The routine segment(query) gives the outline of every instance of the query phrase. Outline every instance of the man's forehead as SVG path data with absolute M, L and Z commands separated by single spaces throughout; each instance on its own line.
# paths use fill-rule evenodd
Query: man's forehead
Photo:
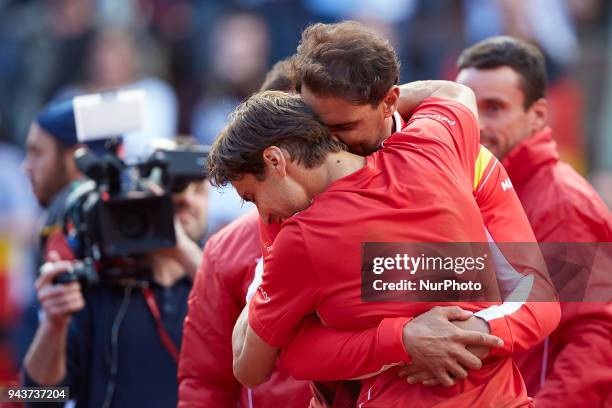
M 361 110 L 349 108 L 345 110 L 336 110 L 325 112 L 319 114 L 320 119 L 325 125 L 330 127 L 334 126 L 343 125 L 354 123 L 362 119 L 363 114 Z
M 246 174 L 239 178 L 231 182 L 233 186 L 239 195 L 244 198 L 246 195 L 250 194 L 255 182 L 255 178 L 251 175 Z
M 34 123 L 30 126 L 26 141 L 26 145 L 29 146 L 38 145 L 48 143 L 52 143 L 53 137 L 45 131 L 38 125 L 38 124 Z
M 315 111 L 323 123 L 329 126 L 353 122 L 359 120 L 363 115 L 364 111 L 371 107 L 368 105 L 356 105 L 342 98 L 332 95 L 323 95 L 315 94 L 309 90 L 306 86 L 303 86 L 301 92 L 302 99 L 309 107 Z
M 456 80 L 459 83 L 467 85 L 494 87 L 492 86 L 514 87 L 520 90 L 520 75 L 509 66 L 499 66 L 501 67 L 489 68 L 480 68 L 470 67 L 462 69 L 458 74 Z
M 513 97 L 523 97 L 520 81 L 520 75 L 508 66 L 495 67 L 497 68 L 482 69 L 471 67 L 462 69 L 457 76 L 456 81 L 470 87 L 475 93 L 478 100 L 489 99 L 507 99 Z

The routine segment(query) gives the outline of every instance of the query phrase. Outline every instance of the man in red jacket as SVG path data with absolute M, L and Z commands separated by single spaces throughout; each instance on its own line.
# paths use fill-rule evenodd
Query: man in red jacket
M 537 48 L 514 38 L 494 36 L 467 49 L 459 56 L 457 81 L 473 89 L 477 98 L 482 143 L 501 160 L 509 175 L 539 242 L 612 242 L 612 218 L 608 209 L 591 186 L 568 165 L 560 161 L 551 130 L 547 125 L 546 71 L 544 58 Z M 562 319 L 560 325 L 543 343 L 516 357 L 530 393 L 534 397 L 538 407 L 601 407 L 612 386 L 612 305 L 608 303 L 568 303 L 562 303 Z

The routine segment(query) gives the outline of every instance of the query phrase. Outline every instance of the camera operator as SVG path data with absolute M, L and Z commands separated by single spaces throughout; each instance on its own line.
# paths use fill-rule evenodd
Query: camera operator
M 29 180 L 32 191 L 39 205 L 44 209 L 44 213 L 38 223 L 39 227 L 35 255 L 36 268 L 41 266 L 44 261 L 42 255 L 48 236 L 61 228 L 60 224 L 64 214 L 65 201 L 77 181 L 83 178 L 73 159 L 74 152 L 77 148 L 76 134 L 71 101 L 53 103 L 45 107 L 38 113 L 30 126 L 26 141 L 26 155 L 22 165 L 23 170 Z M 30 301 L 16 330 L 16 341 L 19 346 L 17 359 L 22 360 L 38 326 L 38 304 L 35 300 Z
M 46 261 L 34 286 L 42 308 L 40 324 L 24 360 L 24 386 L 66 386 L 77 407 L 109 407 L 136 406 L 159 407 L 175 406 L 177 402 L 177 360 L 182 334 L 182 323 L 187 311 L 187 300 L 194 274 L 202 255 L 198 242 L 203 238 L 206 228 L 207 180 L 189 182 L 183 190 L 172 194 L 175 209 L 175 225 L 176 247 L 152 251 L 143 258 L 151 274 L 146 278 L 125 280 L 112 284 L 104 280 L 85 289 L 79 281 L 58 284 L 54 282 L 59 276 L 76 268 L 65 241 L 47 245 Z M 62 406 L 55 402 L 47 406 Z

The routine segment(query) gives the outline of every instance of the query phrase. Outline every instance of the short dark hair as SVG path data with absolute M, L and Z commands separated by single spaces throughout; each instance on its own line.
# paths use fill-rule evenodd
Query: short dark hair
M 524 95 L 524 106 L 527 110 L 534 102 L 546 96 L 547 77 L 545 60 L 543 55 L 537 47 L 519 39 L 507 36 L 495 36 L 482 41 L 464 50 L 458 58 L 457 65 L 459 70 L 467 68 L 490 69 L 507 66 L 513 69 L 521 78 L 520 85 Z
M 271 146 L 282 147 L 288 151 L 290 158 L 310 169 L 322 164 L 328 153 L 346 150 L 342 143 L 332 139 L 326 126 L 321 123 L 298 96 L 278 91 L 266 91 L 254 95 L 238 106 L 230 116 L 230 121 L 222 131 L 213 145 L 208 157 L 208 168 L 212 184 L 219 187 L 239 179 L 246 174 L 251 174 L 263 180 L 265 169 L 262 151 Z
M 296 88 L 299 92 L 302 86 L 306 86 L 314 93 L 320 95 L 334 95 L 358 105 L 368 104 L 375 106 L 379 104 L 392 86 L 398 84 L 400 64 L 396 52 L 388 41 L 354 20 L 331 24 L 318 23 L 307 27 L 304 31 L 295 57 L 296 77 Z
M 260 88 L 260 91 L 273 90 L 288 92 L 295 92 L 295 82 L 294 61 L 293 63 L 294 56 L 291 56 L 275 63 L 273 67 L 268 72 L 263 83 Z

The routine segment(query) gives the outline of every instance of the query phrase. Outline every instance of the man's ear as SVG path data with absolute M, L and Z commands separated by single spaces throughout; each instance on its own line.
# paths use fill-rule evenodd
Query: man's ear
M 282 177 L 286 176 L 287 170 L 287 159 L 284 154 L 288 154 L 285 150 L 280 148 L 276 146 L 268 146 L 263 152 L 263 162 L 264 160 L 266 174 L 278 175 Z
M 397 109 L 399 101 L 400 94 L 400 90 L 397 85 L 393 85 L 389 90 L 385 96 L 382 102 L 385 116 L 385 118 L 392 116 Z
M 529 121 L 530 133 L 534 133 L 540 130 L 547 125 L 548 117 L 548 104 L 546 99 L 540 98 L 532 104 L 528 111 L 529 113 Z
M 76 145 L 71 147 L 64 150 L 62 154 L 63 157 L 61 158 L 64 162 L 65 167 L 67 170 L 68 176 L 71 180 L 75 180 L 81 177 L 82 175 L 76 164 L 74 154 L 76 150 L 80 147 L 85 146 L 81 144 Z

